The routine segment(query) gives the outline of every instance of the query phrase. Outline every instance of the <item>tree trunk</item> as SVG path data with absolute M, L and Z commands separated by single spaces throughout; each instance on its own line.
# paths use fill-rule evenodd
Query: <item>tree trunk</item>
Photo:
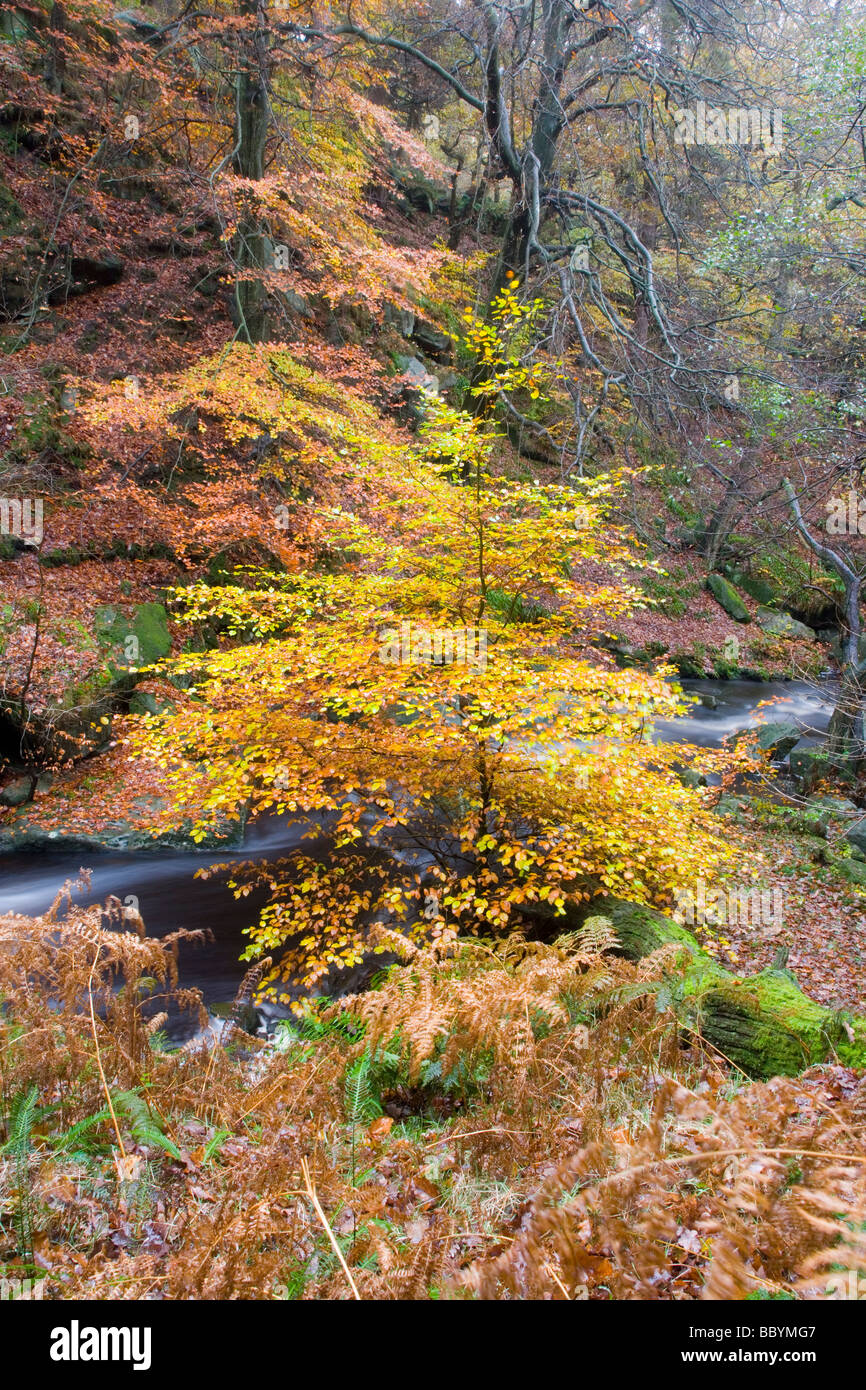
M 542 85 L 533 110 L 531 135 L 524 155 L 518 157 L 502 88 L 502 71 L 498 38 L 500 24 L 495 9 L 485 0 L 474 0 L 486 24 L 488 44 L 486 62 L 485 124 L 490 145 L 499 167 L 510 177 L 512 186 L 511 210 L 487 296 L 492 300 L 505 288 L 509 273 L 524 276 L 533 247 L 539 249 L 538 236 L 545 198 L 564 121 L 561 96 L 567 58 L 567 35 L 575 14 L 565 0 L 543 0 L 542 11 L 543 44 Z M 483 398 L 467 392 L 463 406 L 477 416 L 484 407 Z M 476 367 L 470 386 L 475 388 L 486 380 L 487 368 Z
M 812 551 L 842 580 L 845 593 L 845 625 L 842 648 L 842 672 L 839 695 L 828 729 L 828 753 L 852 762 L 855 771 L 859 770 L 866 754 L 866 692 L 864 686 L 866 663 L 860 664 L 859 647 L 861 632 L 860 597 L 863 575 L 840 552 L 819 541 L 807 528 L 792 484 L 785 478 L 783 485 L 798 531 Z
M 564 0 L 543 0 L 541 22 L 543 34 L 542 80 L 533 110 L 531 135 L 525 154 L 518 158 L 502 90 L 502 73 L 498 40 L 499 20 L 492 6 L 484 0 L 474 0 L 486 20 L 487 41 L 485 121 L 489 139 L 496 158 L 513 183 L 512 209 L 491 286 L 491 298 L 502 289 L 508 270 L 520 275 L 537 240 L 544 199 L 557 154 L 558 144 L 565 121 L 561 101 L 568 51 L 567 35 L 574 20 L 574 9 Z
M 57 36 L 64 33 L 66 22 L 66 16 L 62 5 L 55 0 L 51 10 L 49 26 L 49 36 L 45 61 L 44 74 L 46 85 L 49 91 L 56 96 L 62 93 L 65 68 L 64 56 Z
M 245 12 L 256 16 L 257 28 L 244 65 L 236 77 L 235 153 L 232 166 L 239 176 L 254 181 L 264 178 L 264 160 L 269 124 L 269 111 L 266 72 L 266 54 L 263 28 L 264 14 L 260 4 L 246 4 Z M 268 336 L 267 291 L 259 273 L 267 270 L 270 241 L 257 215 L 245 215 L 240 219 L 235 242 L 235 261 L 238 273 L 235 286 L 235 322 L 249 342 L 266 341 Z
M 704 530 L 702 540 L 703 553 L 710 571 L 717 569 L 720 554 L 730 534 L 734 523 L 736 503 L 739 491 L 732 480 L 727 485 L 722 500 Z

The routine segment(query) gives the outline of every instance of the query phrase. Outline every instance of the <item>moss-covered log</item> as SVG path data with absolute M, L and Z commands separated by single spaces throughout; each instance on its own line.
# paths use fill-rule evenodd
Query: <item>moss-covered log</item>
M 569 930 L 593 917 L 603 917 L 611 923 L 626 957 L 636 961 L 668 944 L 682 947 L 675 970 L 671 968 L 672 1003 L 684 1023 L 752 1077 L 788 1076 L 816 1063 L 836 1060 L 855 1067 L 866 1067 L 866 1018 L 833 1012 L 804 995 L 791 972 L 771 967 L 745 979 L 732 975 L 702 949 L 688 930 L 651 908 L 613 897 L 598 897 L 588 904 L 570 905 L 562 924 Z

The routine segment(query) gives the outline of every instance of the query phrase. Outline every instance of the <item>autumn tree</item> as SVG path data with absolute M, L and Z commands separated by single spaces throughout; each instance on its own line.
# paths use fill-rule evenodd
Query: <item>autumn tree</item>
M 488 359 L 487 409 L 469 414 L 432 397 L 420 446 L 388 456 L 363 451 L 353 465 L 377 480 L 376 524 L 338 507 L 318 510 L 326 551 L 315 569 L 291 575 L 257 574 L 244 586 L 197 586 L 177 594 L 187 619 L 218 625 L 221 647 L 175 663 L 196 679 L 187 704 L 169 719 L 148 719 L 136 740 L 137 753 L 160 763 L 182 815 L 193 785 L 207 786 L 200 835 L 210 820 L 274 811 L 303 828 L 300 847 L 278 864 L 251 865 L 231 876 L 237 892 L 264 882 L 272 892 L 248 953 L 288 947 L 281 975 L 307 982 L 362 957 L 371 920 L 399 932 L 500 932 L 530 903 L 547 903 L 553 911 L 603 889 L 662 903 L 683 875 L 708 871 L 724 855 L 700 799 L 681 785 L 671 765 L 689 755 L 646 738 L 654 719 L 675 716 L 683 701 L 661 676 L 606 670 L 586 659 L 586 636 L 639 598 L 629 576 L 642 563 L 608 515 L 616 477 L 587 481 L 582 488 L 510 482 L 490 466 L 498 434 L 492 409 L 499 392 L 527 387 L 525 369 L 502 347 L 513 321 L 525 315 L 514 286 L 495 301 L 491 324 L 469 316 L 464 333 Z M 607 569 L 608 583 L 582 575 L 586 565 Z

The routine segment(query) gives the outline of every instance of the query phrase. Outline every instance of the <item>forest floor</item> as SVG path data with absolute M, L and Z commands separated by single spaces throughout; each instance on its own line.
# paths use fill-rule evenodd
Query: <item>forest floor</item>
M 654 973 L 610 957 L 600 939 L 591 950 L 503 942 L 495 951 L 466 942 L 455 960 L 423 950 L 375 991 L 312 1014 L 268 1045 L 228 1026 L 219 1046 L 165 1051 L 141 1015 L 146 988 L 116 990 L 118 973 L 129 984 L 146 973 L 158 1007 L 174 944 L 102 929 L 98 909 L 74 909 L 68 922 L 0 916 L 0 937 L 17 945 L 0 953 L 0 988 L 13 1009 L 18 1040 L 4 1074 L 11 1103 L 15 1158 L 0 1161 L 0 1267 L 6 1277 L 45 1280 L 44 1297 L 113 1299 L 530 1298 L 564 1300 L 834 1297 L 836 1269 L 861 1267 L 866 1191 L 858 1137 L 866 1102 L 863 1078 L 843 1066 L 826 1065 L 765 1083 L 749 1082 L 694 1040 L 683 1041 L 673 1015 L 654 1007 Z M 91 991 L 102 1019 L 99 1070 L 77 1010 L 81 986 Z M 49 1026 L 26 976 L 44 971 L 59 1001 Z M 515 1008 L 533 1022 L 515 1048 Z M 19 1072 L 40 1087 L 16 1090 Z
M 750 974 L 772 964 L 780 949 L 788 951 L 786 967 L 794 973 L 803 992 L 829 1007 L 862 1012 L 866 1006 L 866 890 L 842 881 L 832 866 L 816 863 L 813 850 L 805 839 L 780 827 L 769 829 L 755 815 L 744 812 L 745 827 L 738 830 L 745 854 L 758 849 L 763 862 L 759 889 L 778 893 L 779 920 L 754 922 L 752 913 L 747 921 L 729 921 L 719 929 L 724 941 L 717 951 L 718 959 L 738 974 Z M 732 870 L 723 881 L 733 884 L 738 875 Z

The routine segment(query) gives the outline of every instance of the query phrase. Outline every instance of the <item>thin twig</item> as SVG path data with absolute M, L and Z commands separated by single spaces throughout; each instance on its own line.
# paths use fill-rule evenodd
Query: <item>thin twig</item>
M 93 978 L 101 949 L 101 945 L 97 945 L 96 954 L 92 965 L 88 982 L 88 993 L 91 1028 L 95 1046 L 97 1064 L 108 1107 L 115 1131 L 122 1159 L 126 1157 L 126 1152 L 103 1066 L 97 1031 L 92 989 Z
M 361 1296 L 320 1203 L 314 1187 L 311 1180 L 306 1158 L 302 1158 L 301 1166 L 306 1192 L 325 1230 L 334 1251 L 342 1267 L 356 1300 L 361 1301 Z

